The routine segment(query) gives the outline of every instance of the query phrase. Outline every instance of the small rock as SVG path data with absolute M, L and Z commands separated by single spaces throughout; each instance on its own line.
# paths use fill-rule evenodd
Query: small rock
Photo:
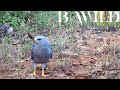
M 103 33 L 99 30 L 93 30 L 91 34 L 100 34 Z
M 71 51 L 63 51 L 59 53 L 58 58 L 67 57 L 68 58 L 69 57 L 74 58 L 78 58 L 79 56 L 80 55 Z
M 96 62 L 95 65 L 97 67 L 101 67 L 105 65 L 105 62 L 101 61 L 100 62 Z
M 115 47 L 115 53 L 120 53 L 120 45 L 119 45 Z
M 71 48 L 67 45 L 66 44 L 65 49 L 69 49 Z
M 14 40 L 13 38 L 13 43 L 11 44 L 15 45 L 19 44 L 20 41 L 18 40 Z
M 108 79 L 104 76 L 99 76 L 98 79 Z
M 90 73 L 89 72 L 84 70 L 85 71 L 81 70 L 83 71 L 76 72 L 75 78 L 78 79 L 83 79 L 90 78 Z
M 88 45 L 87 41 L 83 41 L 82 44 L 83 45 Z
M 82 40 L 86 40 L 88 39 L 84 36 L 82 36 Z
M 83 46 L 79 46 L 79 47 L 82 51 L 87 50 L 87 47 Z
M 81 64 L 84 65 L 88 65 L 89 61 L 87 60 L 81 60 Z
M 10 26 L 6 24 L 1 24 L 0 27 L 0 32 L 5 35 L 12 34 L 13 34 L 13 28 Z
M 91 71 L 95 72 L 98 72 L 103 71 L 103 68 L 101 67 L 96 67 L 98 68 L 95 68 Z
M 99 38 L 95 40 L 97 40 L 97 42 L 103 42 L 103 38 Z
M 57 76 L 61 77 L 65 77 L 67 75 L 63 74 L 58 74 Z

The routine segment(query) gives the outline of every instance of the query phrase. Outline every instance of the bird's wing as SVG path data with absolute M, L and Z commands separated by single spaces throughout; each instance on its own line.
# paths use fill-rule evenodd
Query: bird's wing
M 50 54 L 50 58 L 54 57 L 53 56 L 53 50 L 51 44 L 50 46 L 50 50 L 51 50 Z

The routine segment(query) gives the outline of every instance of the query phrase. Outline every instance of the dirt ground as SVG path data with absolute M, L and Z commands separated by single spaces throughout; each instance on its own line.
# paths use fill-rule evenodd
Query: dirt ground
M 88 57 L 82 56 L 82 57 L 81 61 L 79 58 L 64 58 L 60 59 L 56 58 L 51 59 L 47 66 L 47 69 L 45 70 L 45 74 L 49 76 L 43 77 L 41 75 L 41 65 L 38 65 L 37 69 L 36 70 L 37 75 L 35 76 L 33 76 L 32 64 L 32 61 L 28 59 L 24 60 L 22 60 L 19 62 L 12 64 L 7 64 L 3 66 L 1 64 L 0 78 L 3 79 L 119 79 L 120 71 L 119 67 L 120 65 L 120 61 L 104 61 L 95 57 Z M 113 67 L 114 69 L 109 70 Z M 62 62 L 64 63 L 59 63 Z M 107 68 L 108 66 L 108 70 Z
M 60 62 L 60 59 L 54 59 L 50 60 L 50 61 L 47 66 L 47 68 L 49 69 L 45 70 L 45 74 L 49 75 L 45 77 L 42 77 L 41 74 L 41 65 L 38 65 L 37 69 L 36 70 L 37 75 L 35 76 L 32 75 L 33 70 L 32 69 L 31 64 L 32 66 L 32 61 L 30 60 L 22 60 L 22 61 L 15 64 L 3 65 L 7 67 L 3 68 L 3 66 L 1 66 L 2 68 L 0 75 L 0 78 L 3 79 L 19 79 L 17 78 L 21 79 L 19 78 L 24 79 L 36 79 L 34 78 L 39 79 L 80 79 L 78 78 L 83 79 L 88 79 L 92 78 L 89 73 L 87 69 L 87 65 L 83 65 L 78 59 L 71 59 L 70 61 L 70 58 L 65 58 L 63 59 L 67 62 L 66 63 L 64 62 L 65 65 L 59 64 L 58 63 L 59 60 Z M 17 71 L 16 68 L 17 68 L 20 67 L 21 69 L 20 71 L 16 72 Z M 56 64 L 57 64 L 59 65 L 57 67 Z

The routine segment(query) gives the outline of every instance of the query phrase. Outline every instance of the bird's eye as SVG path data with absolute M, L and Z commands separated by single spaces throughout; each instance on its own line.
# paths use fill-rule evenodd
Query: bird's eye
M 36 40 L 40 40 L 42 39 L 38 39 Z

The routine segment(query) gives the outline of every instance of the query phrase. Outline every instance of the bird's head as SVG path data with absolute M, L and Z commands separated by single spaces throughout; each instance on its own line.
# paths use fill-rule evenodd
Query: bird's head
M 41 40 L 45 39 L 47 37 L 43 36 L 36 36 L 34 39 L 35 42 L 37 43 Z
M 44 40 L 48 42 L 49 43 L 50 43 L 49 39 L 47 37 L 43 36 L 36 36 L 34 39 L 35 42 L 38 43 L 41 41 L 45 41 Z

